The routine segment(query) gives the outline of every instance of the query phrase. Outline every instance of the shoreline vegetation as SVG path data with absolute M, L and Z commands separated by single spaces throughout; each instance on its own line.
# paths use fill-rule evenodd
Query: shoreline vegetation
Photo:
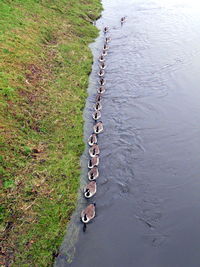
M 102 10 L 100 0 L 2 0 L 0 4 L 0 143 L 1 150 L 0 155 L 0 196 L 0 221 L 1 245 L 0 266 L 33 266 L 40 267 L 52 265 L 64 236 L 67 222 L 75 208 L 80 174 L 80 157 L 84 149 L 83 136 L 83 119 L 82 115 L 87 95 L 88 79 L 92 64 L 92 54 L 88 46 L 98 35 L 98 31 L 92 22 L 98 18 Z

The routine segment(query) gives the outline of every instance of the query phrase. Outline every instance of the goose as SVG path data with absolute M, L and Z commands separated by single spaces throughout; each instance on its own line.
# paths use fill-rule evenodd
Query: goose
M 100 70 L 98 73 L 99 76 L 102 77 L 105 75 L 105 71 L 101 69 Z
M 91 147 L 92 145 L 97 143 L 97 138 L 96 134 L 93 133 L 92 136 L 91 134 L 88 140 L 88 143 Z
M 95 214 L 95 208 L 96 204 L 94 203 L 90 204 L 81 212 L 81 218 L 80 218 L 84 225 L 83 228 L 84 233 L 86 230 L 86 224 L 90 222 L 93 218 L 94 220 Z
M 105 43 L 109 43 L 111 40 L 111 38 L 110 37 L 106 37 L 105 39 Z
M 107 56 L 107 51 L 105 50 L 102 51 L 102 55 L 103 57 Z M 104 61 L 105 61 L 105 60 L 104 59 Z
M 121 23 L 124 23 L 126 19 L 125 15 L 124 17 L 121 18 Z
M 98 166 L 99 164 L 99 157 L 95 156 L 96 157 L 92 157 L 88 162 L 88 168 L 91 169 L 94 167 Z
M 98 94 L 102 94 L 105 93 L 105 87 L 101 86 L 97 89 Z
M 104 78 L 100 78 L 99 83 L 101 86 L 105 85 L 106 82 Z
M 93 126 L 94 133 L 98 134 L 102 132 L 103 132 L 103 123 L 100 121 Z
M 90 198 L 96 194 L 97 187 L 96 185 L 96 181 L 92 181 L 90 182 L 85 186 L 84 190 L 84 194 L 85 198 Z
M 109 47 L 105 42 L 103 49 L 104 50 L 108 50 L 109 48 Z
M 106 68 L 106 66 L 104 62 L 102 62 L 99 66 L 100 69 L 105 70 Z
M 100 154 L 100 150 L 98 145 L 96 144 L 95 144 L 89 149 L 89 153 L 90 157 L 95 157 Z
M 102 94 L 100 93 L 99 92 L 96 96 L 96 102 L 100 102 L 102 98 Z
M 94 104 L 94 107 L 95 111 L 98 111 L 102 109 L 102 106 L 100 102 L 98 102 Z
M 93 119 L 96 120 L 100 119 L 101 117 L 101 112 L 98 110 L 96 111 L 92 114 Z
M 107 33 L 109 31 L 109 27 L 104 27 L 104 33 Z
M 90 170 L 88 173 L 88 179 L 91 181 L 96 180 L 99 176 L 99 172 L 97 167 L 95 167 L 91 169 Z
M 99 58 L 99 62 L 104 62 L 105 60 L 104 56 L 102 54 Z

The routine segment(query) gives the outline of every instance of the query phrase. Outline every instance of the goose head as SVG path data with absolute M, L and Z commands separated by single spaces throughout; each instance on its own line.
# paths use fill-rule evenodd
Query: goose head
M 103 50 L 108 50 L 109 48 L 109 47 L 106 42 L 103 47 Z
M 89 167 L 90 167 L 94 166 L 93 165 L 91 158 L 89 161 L 89 165 L 88 163 Z
M 101 77 L 99 81 L 100 85 L 104 85 L 105 84 L 105 80 L 102 78 Z
M 91 194 L 90 195 L 90 190 L 88 189 L 86 189 L 85 193 L 85 197 L 88 198 L 89 198 Z
M 106 67 L 105 63 L 103 62 L 101 62 L 100 67 L 99 65 L 100 69 L 104 70 Z
M 121 25 L 122 24 L 125 22 L 126 18 L 126 16 L 125 16 L 123 17 L 122 17 L 120 21 L 121 21 Z
M 99 74 L 98 72 L 99 76 L 103 76 L 105 73 L 103 69 L 100 69 Z
M 105 93 L 105 89 L 104 85 L 99 85 L 101 86 L 97 89 L 97 93 L 102 95 L 103 94 Z M 98 102 L 100 102 L 99 100 Z
M 101 110 L 102 106 L 100 102 L 98 102 L 94 105 L 94 109 L 97 111 Z
M 101 101 L 101 94 L 98 94 L 96 97 L 96 101 L 99 101 L 97 102 Z
M 86 214 L 84 214 L 83 218 L 82 216 L 82 220 L 85 224 L 86 223 L 89 221 Z
M 104 33 L 108 32 L 109 28 L 108 27 L 104 27 Z

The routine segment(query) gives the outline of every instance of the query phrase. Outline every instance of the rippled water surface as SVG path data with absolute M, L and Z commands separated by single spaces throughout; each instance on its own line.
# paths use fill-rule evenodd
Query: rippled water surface
M 106 25 L 110 26 L 109 34 L 112 38 L 107 58 L 106 81 L 106 92 L 102 101 L 102 118 L 105 128 L 104 133 L 99 136 L 99 144 L 101 151 L 98 184 L 98 191 L 94 199 L 97 206 L 97 217 L 87 228 L 87 232 L 83 234 L 79 220 L 79 210 L 75 214 L 67 236 L 56 263 L 57 267 L 65 266 L 82 267 L 200 267 L 200 261 L 200 5 L 199 1 L 157 0 L 103 0 L 104 9 L 102 18 L 96 24 L 101 29 Z M 86 123 L 85 128 L 85 139 L 90 135 L 92 127 L 91 115 L 97 87 L 97 73 L 98 67 L 97 60 L 103 45 L 104 37 L 102 33 L 92 46 L 94 57 L 94 65 L 90 80 L 89 95 L 85 112 Z M 82 183 L 86 182 L 87 152 L 82 159 L 84 177 Z M 127 15 L 127 21 L 121 28 L 120 17 Z M 75 256 L 71 264 L 66 263 L 74 252 Z M 80 203 L 85 207 L 84 200 L 80 199 Z

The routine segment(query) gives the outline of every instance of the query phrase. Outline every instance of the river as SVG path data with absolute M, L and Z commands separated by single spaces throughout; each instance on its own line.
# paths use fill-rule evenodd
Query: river
M 97 194 L 92 201 L 96 201 L 97 215 L 93 222 L 88 225 L 86 233 L 81 232 L 82 226 L 79 220 L 80 209 L 85 205 L 85 201 L 80 198 L 80 205 L 73 217 L 69 232 L 61 248 L 55 266 L 60 267 L 70 266 L 75 267 L 200 267 L 200 261 L 200 2 L 192 0 L 103 0 L 104 10 L 101 18 L 97 22 L 97 27 L 102 30 L 105 25 L 110 27 L 109 35 L 112 39 L 107 59 L 106 80 L 106 92 L 102 101 L 102 119 L 105 130 L 99 137 L 99 144 L 101 151 Z M 97 73 L 98 67 L 97 60 L 103 46 L 104 36 L 102 32 L 95 43 L 91 45 L 94 57 L 94 64 L 90 79 L 89 94 L 85 111 L 85 141 L 91 133 L 92 121 L 91 117 L 97 86 Z M 88 147 L 82 159 L 83 171 L 83 184 L 86 180 Z M 121 27 L 120 20 L 121 16 L 127 16 L 127 21 Z M 67 263 L 68 258 L 72 259 L 71 264 Z

